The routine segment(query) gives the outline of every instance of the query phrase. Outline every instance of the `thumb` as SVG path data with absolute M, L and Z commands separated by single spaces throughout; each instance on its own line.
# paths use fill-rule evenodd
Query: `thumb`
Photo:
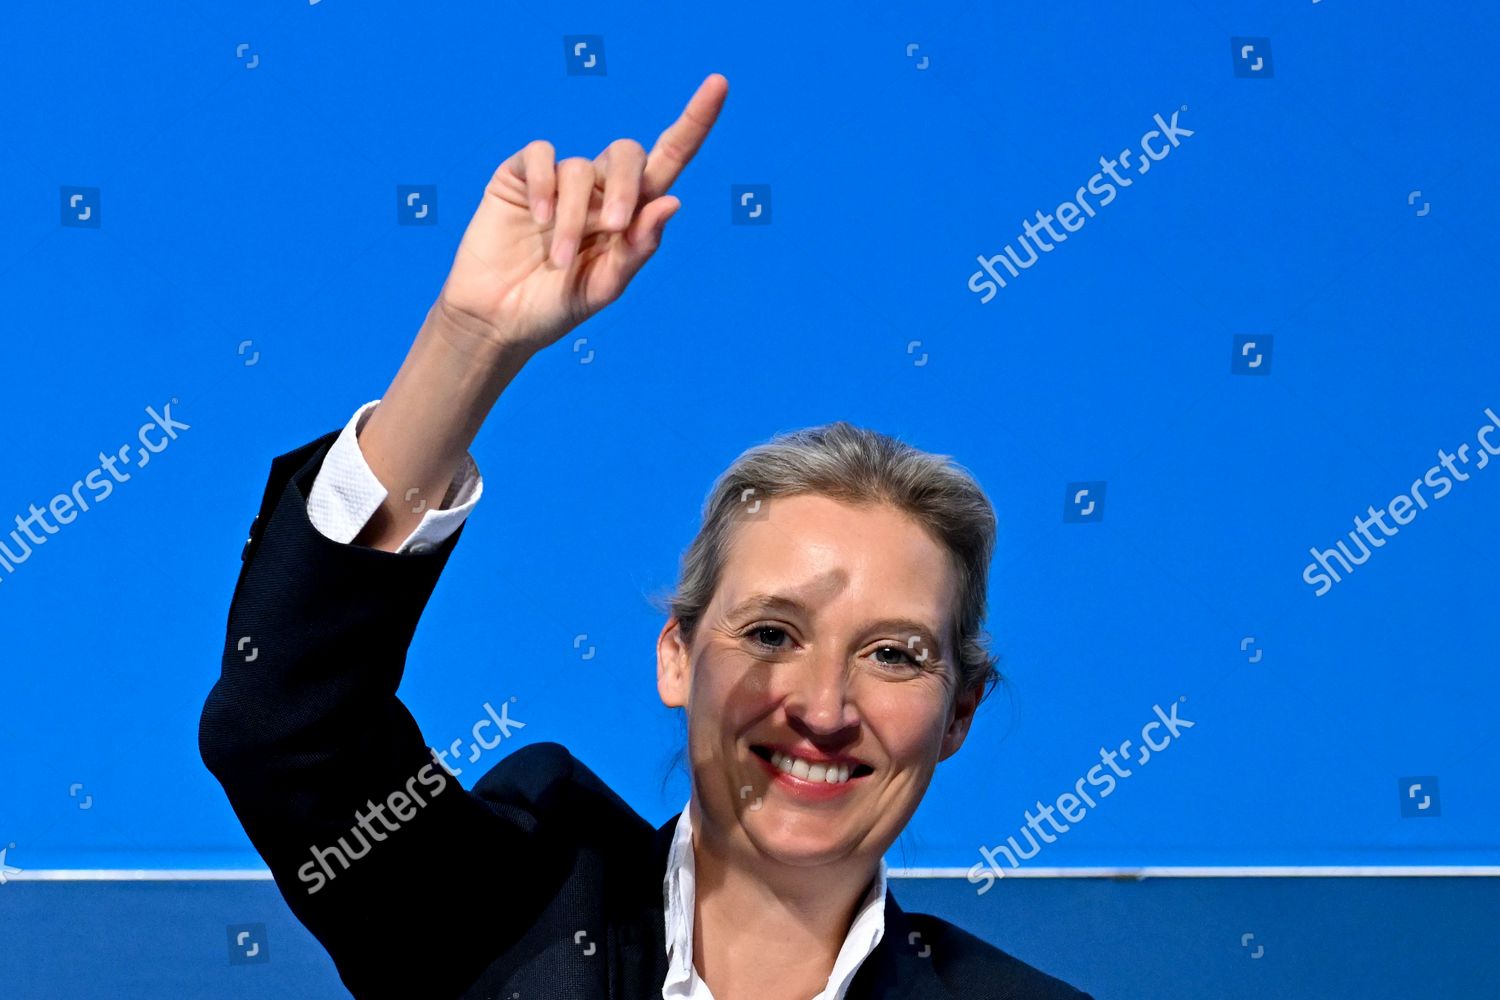
M 648 256 L 656 250 L 668 221 L 681 206 L 680 200 L 674 196 L 669 195 L 653 200 L 642 209 L 627 235 L 627 241 L 634 255 L 641 256 Z
M 589 315 L 616 299 L 658 248 L 666 222 L 680 206 L 680 201 L 672 196 L 663 196 L 649 202 L 641 208 L 625 232 L 623 240 L 610 239 L 607 253 L 598 258 L 598 263 L 591 271 L 585 292 Z

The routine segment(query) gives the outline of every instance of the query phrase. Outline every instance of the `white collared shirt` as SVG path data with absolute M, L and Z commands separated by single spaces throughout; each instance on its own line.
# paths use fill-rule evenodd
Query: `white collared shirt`
M 307 498 L 307 514 L 315 529 L 332 540 L 349 544 L 387 497 L 388 491 L 370 469 L 356 437 L 379 400 L 360 406 L 330 447 Z M 662 989 L 663 1000 L 714 1000 L 711 991 L 698 975 L 692 959 L 695 906 L 695 855 L 692 847 L 691 798 L 677 824 L 663 881 L 665 936 L 669 967 Z M 887 867 L 884 858 L 845 938 L 824 989 L 810 1000 L 842 1000 L 860 967 L 884 937 Z M 421 522 L 395 551 L 399 553 L 428 551 L 455 533 L 482 495 L 482 478 L 471 456 L 466 455 L 442 502 L 425 508 Z
M 663 1000 L 713 1000 L 713 995 L 698 974 L 693 962 L 693 946 L 695 903 L 695 855 L 692 846 L 691 797 L 678 820 L 671 846 L 663 885 L 666 927 L 666 945 L 669 967 L 662 991 Z M 842 1000 L 860 967 L 880 942 L 885 930 L 886 863 L 882 857 L 875 880 L 863 900 L 837 957 L 824 989 L 809 1000 Z
M 379 401 L 367 402 L 354 413 L 329 449 L 309 494 L 306 507 L 309 519 L 318 531 L 332 540 L 349 544 L 386 499 L 388 491 L 371 470 L 359 447 L 357 435 Z M 423 515 L 419 524 L 402 543 L 396 552 L 420 552 L 434 548 L 456 531 L 481 497 L 483 484 L 473 457 L 466 455 L 448 490 L 447 496 L 434 503 L 419 496 L 410 498 L 414 508 L 422 507 Z

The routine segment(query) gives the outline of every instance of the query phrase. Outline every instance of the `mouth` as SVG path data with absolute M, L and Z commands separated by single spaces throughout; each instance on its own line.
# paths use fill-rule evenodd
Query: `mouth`
M 873 773 L 873 767 L 853 758 L 845 757 L 814 759 L 803 757 L 769 746 L 756 744 L 749 749 L 773 771 L 774 775 L 798 786 L 812 786 L 847 787 L 852 783 Z

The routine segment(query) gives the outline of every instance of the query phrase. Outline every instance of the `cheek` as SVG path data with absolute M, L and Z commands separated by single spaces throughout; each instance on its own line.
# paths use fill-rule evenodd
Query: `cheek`
M 884 684 L 862 697 L 863 718 L 866 725 L 893 761 L 912 764 L 935 759 L 940 747 L 946 721 L 944 701 L 927 693 Z
M 722 736 L 730 738 L 752 725 L 774 708 L 780 695 L 773 689 L 773 673 L 765 663 L 730 652 L 709 652 L 694 664 L 691 687 L 688 700 L 690 722 L 701 738 L 713 741 Z

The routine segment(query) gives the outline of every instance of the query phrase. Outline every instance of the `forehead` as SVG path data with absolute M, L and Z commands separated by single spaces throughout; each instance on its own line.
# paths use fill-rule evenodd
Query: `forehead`
M 714 602 L 726 610 L 756 594 L 784 595 L 814 610 L 841 607 L 857 609 L 863 617 L 902 615 L 924 617 L 939 627 L 949 621 L 956 589 L 956 574 L 951 555 L 943 545 L 909 515 L 887 504 L 853 505 L 819 495 L 803 494 L 769 499 L 764 516 L 743 518 L 734 529 Z

